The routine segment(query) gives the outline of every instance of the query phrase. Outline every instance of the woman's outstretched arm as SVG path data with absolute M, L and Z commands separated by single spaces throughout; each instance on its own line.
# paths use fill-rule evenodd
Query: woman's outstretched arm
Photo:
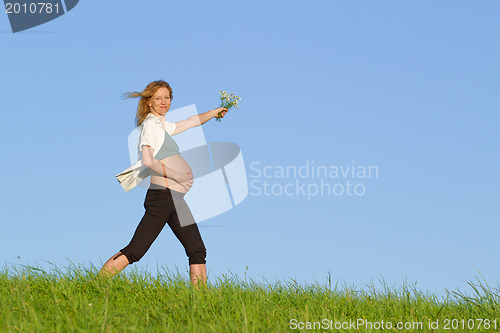
M 227 112 L 228 109 L 220 107 L 215 109 L 214 109 L 198 115 L 194 115 L 184 120 L 176 122 L 176 127 L 174 131 L 171 135 L 175 135 L 187 130 L 193 127 L 199 126 L 205 123 L 209 120 L 217 116 L 219 112 L 222 112 L 221 116 L 223 117 Z

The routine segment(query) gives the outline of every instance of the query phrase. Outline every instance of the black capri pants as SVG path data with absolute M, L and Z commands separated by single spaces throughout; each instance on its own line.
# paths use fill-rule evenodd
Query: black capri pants
M 119 251 L 126 256 L 130 264 L 138 261 L 143 257 L 159 234 L 167 222 L 175 235 L 184 247 L 189 260 L 189 264 L 206 264 L 206 250 L 197 225 L 187 204 L 184 199 L 184 193 L 178 192 L 165 187 L 161 187 L 155 188 L 153 184 L 147 191 L 144 203 L 145 213 L 138 226 L 129 244 L 124 248 Z

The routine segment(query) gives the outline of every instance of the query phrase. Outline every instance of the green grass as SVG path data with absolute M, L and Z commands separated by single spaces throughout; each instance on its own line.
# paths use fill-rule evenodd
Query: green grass
M 419 291 L 414 286 L 405 283 L 399 287 L 389 288 L 384 281 L 379 281 L 380 287 L 376 287 L 373 283 L 363 289 L 327 284 L 301 285 L 293 281 L 266 284 L 231 276 L 222 276 L 209 283 L 208 288 L 195 289 L 190 285 L 187 274 L 173 273 L 166 270 L 155 275 L 128 268 L 111 279 L 96 278 L 97 268 L 72 265 L 64 273 L 58 269 L 48 272 L 35 267 L 23 266 L 4 267 L 0 272 L 0 332 L 241 332 L 272 332 L 307 331 L 293 328 L 300 323 L 314 325 L 315 321 L 330 328 L 321 331 L 368 332 L 455 332 L 459 331 L 482 332 L 500 331 L 499 308 L 500 293 L 498 288 L 493 288 L 480 280 L 469 282 L 471 296 L 459 291 L 446 291 L 446 296 L 439 296 Z M 387 324 L 422 322 L 422 328 L 381 330 L 375 328 L 382 320 Z M 439 320 L 439 329 L 431 330 L 428 324 Z M 356 329 L 346 324 L 364 320 Z M 335 323 L 344 325 L 345 329 L 335 330 Z M 446 320 L 456 319 L 448 325 L 449 329 L 445 329 Z M 486 324 L 482 319 L 490 319 L 490 329 Z M 452 329 L 457 323 L 459 328 L 465 325 L 466 329 Z

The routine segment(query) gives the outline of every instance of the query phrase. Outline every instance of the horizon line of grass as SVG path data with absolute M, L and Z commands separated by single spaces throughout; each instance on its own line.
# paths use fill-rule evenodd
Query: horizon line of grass
M 492 288 L 484 280 L 467 281 L 473 292 L 472 296 L 464 294 L 461 290 L 448 291 L 441 298 L 434 294 L 417 290 L 415 285 L 404 282 L 400 287 L 389 287 L 383 279 L 379 279 L 380 289 L 372 281 L 365 290 L 352 286 L 333 284 L 330 277 L 325 285 L 317 283 L 301 285 L 294 280 L 271 283 L 259 283 L 245 276 L 244 281 L 235 274 L 218 277 L 205 288 L 193 289 L 188 276 L 165 268 L 155 276 L 146 271 L 140 271 L 137 267 L 120 273 L 112 278 L 98 278 L 98 268 L 71 264 L 64 273 L 58 266 L 48 272 L 43 269 L 26 265 L 0 268 L 0 330 L 15 331 L 142 331 L 231 332 L 290 331 L 290 322 L 294 317 L 305 322 L 327 318 L 337 321 L 353 319 L 427 322 L 449 318 L 468 320 L 481 318 L 495 321 L 499 316 L 500 291 L 498 287 Z

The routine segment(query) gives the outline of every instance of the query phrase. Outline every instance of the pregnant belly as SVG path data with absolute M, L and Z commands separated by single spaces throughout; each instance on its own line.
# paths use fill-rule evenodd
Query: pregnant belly
M 172 189 L 172 190 L 177 191 L 185 194 L 188 190 L 183 186 L 173 179 L 169 177 L 167 172 L 167 178 L 154 172 L 151 175 L 151 183 Z M 189 165 L 180 154 L 176 154 L 168 157 L 162 160 L 165 166 L 176 171 L 181 173 L 192 172 L 191 168 Z

